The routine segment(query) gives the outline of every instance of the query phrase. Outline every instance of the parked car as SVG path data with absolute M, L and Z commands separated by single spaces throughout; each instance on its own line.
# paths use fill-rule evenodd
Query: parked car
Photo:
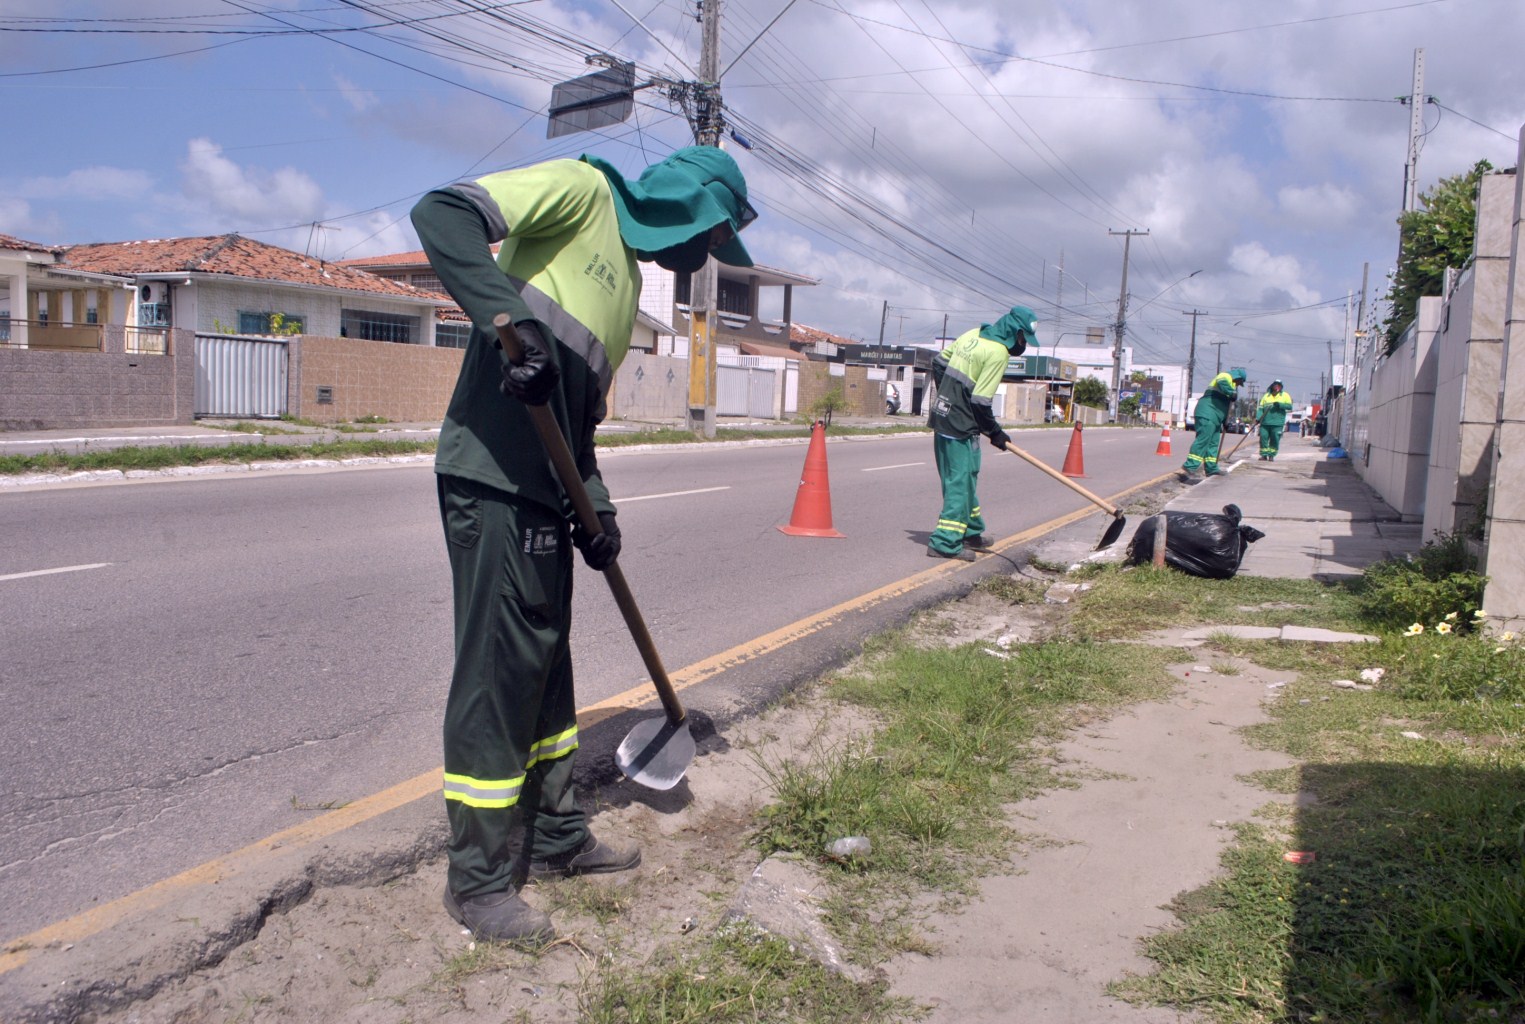
M 1227 422 L 1224 427 L 1224 433 L 1248 434 L 1249 430 L 1249 425 L 1242 420 L 1236 419 L 1232 419 Z

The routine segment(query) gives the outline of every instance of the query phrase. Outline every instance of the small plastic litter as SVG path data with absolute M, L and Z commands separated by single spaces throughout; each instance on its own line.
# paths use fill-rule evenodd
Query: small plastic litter
M 1312 851 L 1286 851 L 1283 855 L 1283 860 L 1289 863 L 1296 864 L 1308 864 L 1316 861 L 1316 853 Z
M 831 859 L 844 862 L 866 857 L 872 849 L 870 840 L 866 837 L 860 836 L 850 836 L 835 840 L 829 844 L 826 849 L 827 854 Z
M 1400 734 L 1403 738 L 1414 740 L 1423 740 L 1425 737 L 1420 733 L 1412 731 L 1405 731 Z
M 1341 447 L 1335 447 L 1330 450 L 1325 458 L 1330 459 L 1343 459 L 1348 457 L 1346 450 Z
M 1385 669 L 1381 667 L 1376 667 L 1361 670 L 1359 676 L 1363 681 L 1374 684 L 1379 682 L 1385 674 Z

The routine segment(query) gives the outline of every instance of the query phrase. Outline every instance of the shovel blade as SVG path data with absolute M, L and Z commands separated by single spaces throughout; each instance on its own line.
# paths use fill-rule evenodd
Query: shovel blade
M 675 724 L 665 717 L 650 718 L 638 724 L 629 732 L 615 753 L 616 764 L 624 775 L 633 782 L 660 791 L 671 789 L 682 779 L 695 754 L 696 748 L 686 718 Z
M 1097 546 L 1096 550 L 1101 550 L 1111 546 L 1118 540 L 1126 525 L 1126 518 L 1120 515 L 1114 517 L 1112 522 L 1107 528 Z

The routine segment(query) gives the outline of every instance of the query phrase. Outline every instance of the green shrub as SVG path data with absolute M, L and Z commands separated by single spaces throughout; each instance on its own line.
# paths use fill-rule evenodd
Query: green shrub
M 1465 632 L 1470 630 L 1480 608 L 1487 578 L 1476 571 L 1477 565 L 1461 537 L 1441 534 L 1435 541 L 1428 542 L 1413 557 L 1384 560 L 1365 569 L 1358 602 L 1365 617 L 1375 625 L 1402 628 L 1417 623 L 1438 623 L 1454 612 L 1458 630 Z
M 1398 647 L 1397 655 L 1381 659 L 1389 668 L 1382 685 L 1407 700 L 1461 700 L 1525 702 L 1525 650 L 1512 632 L 1495 637 L 1479 632 L 1459 636 L 1450 622 L 1444 621 L 1421 631 L 1411 626 L 1404 636 L 1385 641 L 1386 654 Z

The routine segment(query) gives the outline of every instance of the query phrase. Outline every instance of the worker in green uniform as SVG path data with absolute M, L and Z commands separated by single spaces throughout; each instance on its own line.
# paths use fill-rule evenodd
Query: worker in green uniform
M 1257 416 L 1259 426 L 1260 460 L 1274 461 L 1287 420 L 1292 407 L 1292 398 L 1285 392 L 1282 380 L 1274 380 L 1259 402 Z
M 1245 370 L 1236 367 L 1227 372 L 1220 372 L 1212 380 L 1194 407 L 1194 423 L 1195 437 L 1183 466 L 1182 479 L 1186 482 L 1195 482 L 1206 476 L 1218 475 L 1221 471 L 1218 467 L 1218 456 L 1221 445 L 1223 430 L 1237 396 L 1237 390 L 1246 380 Z
M 995 322 L 966 332 L 932 360 L 936 393 L 928 422 L 934 433 L 934 453 L 942 490 L 942 509 L 927 548 L 928 557 L 974 560 L 973 549 L 988 546 L 977 490 L 981 459 L 978 438 L 982 434 L 1003 451 L 1010 439 L 994 418 L 992 401 L 1012 355 L 1020 355 L 1029 343 L 1036 344 L 1034 312 L 1018 305 Z
M 737 233 L 755 218 L 744 179 L 732 157 L 717 148 L 688 147 L 629 181 L 602 159 L 555 160 L 451 185 L 426 194 L 412 210 L 412 221 L 440 281 L 474 324 L 439 438 L 435 465 L 439 503 L 453 577 L 455 661 L 444 717 L 444 793 L 450 828 L 445 908 L 480 938 L 545 942 L 554 935 L 550 919 L 518 895 L 525 879 L 625 870 L 640 864 L 639 847 L 593 836 L 572 792 L 572 767 L 578 739 L 569 644 L 574 546 L 595 571 L 613 565 L 622 545 L 614 508 L 599 472 L 593 443 L 613 374 L 626 353 L 638 307 L 641 259 L 680 273 L 697 272 L 709 256 L 739 267 L 753 264 Z M 577 525 L 525 405 L 549 405 L 578 466 L 603 529 L 594 537 Z M 524 360 L 511 366 L 498 344 L 492 318 L 507 312 L 523 342 Z M 503 243 L 495 263 L 489 246 Z

